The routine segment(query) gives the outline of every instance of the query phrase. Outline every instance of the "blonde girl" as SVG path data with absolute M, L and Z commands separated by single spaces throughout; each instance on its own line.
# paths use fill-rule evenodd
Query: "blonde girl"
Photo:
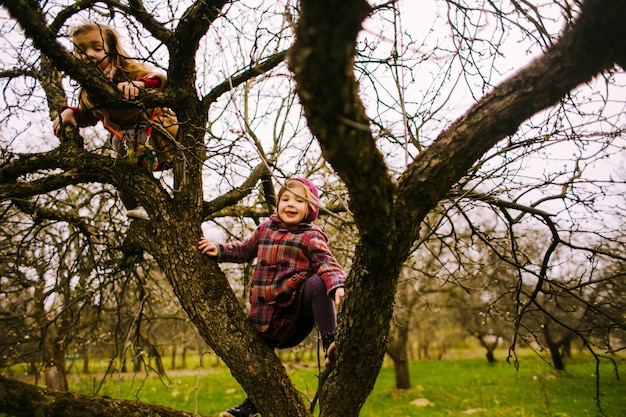
M 110 134 L 111 143 L 121 158 L 133 154 L 138 161 L 153 170 L 161 170 L 171 168 L 174 155 L 174 148 L 172 140 L 176 136 L 178 127 L 175 115 L 168 109 L 147 109 L 139 106 L 119 108 L 99 102 L 81 88 L 77 107 L 65 106 L 61 109 L 59 118 L 54 121 L 53 128 L 56 135 L 60 134 L 63 125 L 70 124 L 76 127 L 92 126 L 101 121 Z M 95 22 L 86 22 L 74 28 L 71 34 L 74 54 L 113 81 L 126 99 L 132 101 L 138 97 L 142 89 L 163 87 L 167 80 L 166 75 L 155 72 L 145 64 L 130 57 L 122 47 L 117 31 L 110 26 Z M 147 214 L 132 195 L 119 191 L 120 197 L 130 217 L 149 219 Z

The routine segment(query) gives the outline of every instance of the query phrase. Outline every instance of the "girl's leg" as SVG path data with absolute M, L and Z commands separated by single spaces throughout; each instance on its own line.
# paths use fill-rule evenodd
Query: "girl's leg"
M 302 342 L 310 333 L 316 322 L 321 335 L 327 337 L 332 335 L 337 323 L 334 302 L 326 294 L 326 289 L 325 285 L 319 276 L 314 275 L 306 280 L 300 299 L 297 302 L 297 312 L 292 318 L 296 320 L 296 323 L 291 323 L 295 328 L 292 335 L 287 336 L 287 338 L 277 342 L 274 337 L 268 338 L 267 335 L 261 334 L 264 340 L 271 346 L 276 346 L 280 348 L 285 348 L 294 346 Z M 293 308 L 296 306 L 292 305 L 286 308 Z
M 127 210 L 131 210 L 137 208 L 139 204 L 133 196 L 127 193 L 121 192 L 123 191 L 118 191 L 118 195 L 124 206 Z M 115 135 L 111 135 L 111 142 L 113 147 L 117 153 L 117 157 L 121 159 L 126 155 L 126 150 L 123 142 Z
M 305 283 L 302 300 L 302 315 L 311 314 L 318 326 L 320 332 L 322 336 L 335 330 L 337 323 L 335 307 L 334 302 L 327 296 L 325 284 L 319 276 L 313 274 Z
M 326 291 L 326 287 L 321 278 L 316 275 L 312 275 L 306 282 L 303 295 L 303 308 L 310 305 L 310 310 L 318 326 L 319 331 L 322 337 L 322 341 L 325 357 L 325 367 L 335 366 L 336 356 L 335 350 L 336 348 L 334 331 L 337 324 L 336 314 L 334 301 L 327 296 Z
M 128 211 L 132 211 L 139 208 L 139 204 L 133 195 L 122 191 L 118 191 L 118 195 L 124 206 Z M 111 139 L 113 147 L 117 153 L 119 159 L 124 158 L 126 154 L 126 150 L 125 145 L 116 135 L 112 135 L 112 139 Z M 130 135 L 126 138 L 130 146 L 133 145 L 135 140 L 139 143 L 145 143 L 146 139 L 145 135 L 134 135 L 136 136 Z M 140 218 L 144 218 L 142 215 Z

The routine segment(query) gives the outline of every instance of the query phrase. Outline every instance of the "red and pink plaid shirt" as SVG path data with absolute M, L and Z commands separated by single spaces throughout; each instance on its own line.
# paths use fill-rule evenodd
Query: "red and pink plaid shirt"
M 319 226 L 309 223 L 302 223 L 292 226 L 286 226 L 275 214 L 265 221 L 249 236 L 244 241 L 217 245 L 219 250 L 217 261 L 223 262 L 245 263 L 257 258 L 250 294 L 251 307 L 248 316 L 259 332 L 263 333 L 267 330 L 276 309 L 281 308 L 275 305 L 276 298 L 285 280 L 295 274 L 303 274 L 308 277 L 317 273 L 326 285 L 327 294 L 331 294 L 336 289 L 344 286 L 345 273 L 328 248 L 326 235 Z

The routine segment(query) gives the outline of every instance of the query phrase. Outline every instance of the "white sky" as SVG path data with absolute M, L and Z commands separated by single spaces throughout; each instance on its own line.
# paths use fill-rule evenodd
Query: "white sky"
M 442 48 L 455 48 L 450 42 L 451 38 L 446 20 L 437 19 L 438 15 L 446 17 L 447 7 L 445 2 L 429 1 L 400 0 L 399 4 L 402 14 L 398 23 L 401 29 L 409 34 L 412 39 L 424 45 L 419 47 L 414 47 L 410 54 L 414 60 L 427 53 L 436 45 Z M 11 127 L 17 131 L 28 129 L 28 134 L 20 136 L 18 140 L 11 143 L 8 147 L 19 152 L 31 152 L 38 149 L 44 149 L 56 146 L 55 138 L 51 136 L 51 124 L 44 114 L 40 113 L 31 118 L 21 118 Z M 499 72 L 492 72 L 491 85 L 496 84 L 518 69 L 528 64 L 532 58 L 541 52 L 537 47 L 533 49 L 523 43 L 524 39 L 513 31 L 508 31 L 505 40 L 504 56 L 500 57 L 498 64 Z M 418 101 L 421 94 L 430 87 L 439 64 L 436 60 L 420 62 L 414 74 L 410 74 L 406 69 L 400 72 L 401 81 L 408 97 L 413 101 Z M 433 123 L 426 125 L 422 133 L 433 138 L 445 127 L 446 123 L 460 116 L 474 103 L 476 97 L 481 97 L 484 92 L 480 91 L 480 87 L 472 86 L 475 90 L 472 97 L 468 89 L 457 89 L 441 123 Z M 379 25 L 367 20 L 361 37 L 379 41 L 381 49 L 393 47 L 394 32 L 386 31 L 381 37 L 378 29 Z M 621 167 L 621 163 L 612 161 L 597 168 L 598 175 L 606 175 L 607 170 Z M 11 129 L 0 131 L 0 143 L 6 146 L 14 135 Z M 486 32 L 492 22 L 484 15 L 476 14 L 476 22 L 483 24 L 481 31 Z M 209 71 L 213 76 L 232 72 L 234 68 L 227 63 L 222 63 L 222 68 L 218 67 L 216 71 Z M 388 124 L 395 134 L 403 135 L 401 120 L 396 117 L 395 122 Z M 389 162 L 401 169 L 405 162 L 403 155 L 396 155 L 397 162 L 390 155 Z M 621 97 L 616 97 L 615 113 L 624 113 L 623 98 L 626 94 Z M 385 88 L 390 92 L 389 100 L 399 100 L 393 86 Z M 409 40 L 399 31 L 399 47 L 405 46 Z M 556 32 L 563 24 L 557 18 L 550 22 Z M 416 76 L 417 83 L 409 86 L 410 76 Z M 209 38 L 221 39 L 210 33 Z M 414 61 L 407 61 L 407 65 L 413 65 Z M 386 13 L 386 17 L 392 17 L 391 13 Z M 120 30 L 125 37 L 130 37 Z M 433 103 L 437 106 L 437 98 Z

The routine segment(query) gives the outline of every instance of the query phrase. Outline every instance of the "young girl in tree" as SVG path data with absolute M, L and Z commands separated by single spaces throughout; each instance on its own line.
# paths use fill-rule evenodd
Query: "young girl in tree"
M 168 109 L 147 109 L 139 107 L 116 108 L 97 102 L 85 91 L 80 89 L 78 106 L 74 107 L 64 106 L 53 124 L 54 133 L 59 135 L 64 124 L 71 124 L 77 127 L 92 126 L 100 120 L 109 132 L 113 146 L 121 158 L 128 157 L 129 161 L 140 163 L 152 171 L 172 168 L 174 146 L 167 136 L 176 137 L 178 127 L 175 115 Z M 95 68 L 113 81 L 127 100 L 133 100 L 137 98 L 141 89 L 163 87 L 166 81 L 166 75 L 155 73 L 145 64 L 130 58 L 121 46 L 118 33 L 111 27 L 102 23 L 88 22 L 75 28 L 72 33 L 75 55 Z M 119 196 L 128 211 L 128 217 L 149 219 L 145 209 L 139 205 L 133 195 L 120 191 Z
M 243 241 L 224 244 L 216 244 L 202 237 L 197 248 L 204 254 L 214 257 L 220 262 L 248 262 L 257 257 L 250 293 L 250 308 L 248 316 L 265 342 L 271 347 L 284 348 L 294 346 L 303 341 L 316 323 L 321 334 L 327 367 L 335 364 L 335 340 L 336 314 L 335 305 L 339 303 L 344 294 L 345 273 L 327 247 L 327 238 L 322 229 L 312 223 L 318 216 L 318 191 L 313 183 L 303 178 L 288 179 L 279 192 L 276 212 Z M 222 413 L 223 417 L 257 416 L 257 409 L 249 398 L 242 404 Z

